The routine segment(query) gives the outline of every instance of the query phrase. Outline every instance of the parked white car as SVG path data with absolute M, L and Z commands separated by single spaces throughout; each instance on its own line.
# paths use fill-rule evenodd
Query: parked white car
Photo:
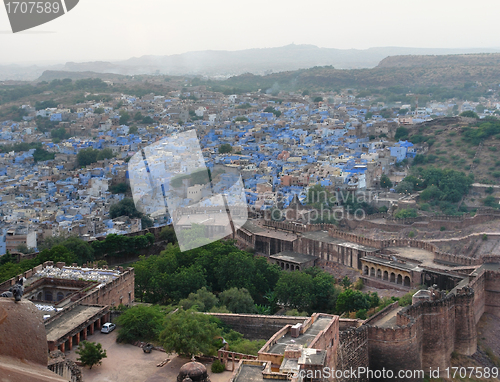
M 109 333 L 115 329 L 116 327 L 117 326 L 113 323 L 108 323 L 110 322 L 106 323 L 102 326 L 101 331 L 103 333 Z

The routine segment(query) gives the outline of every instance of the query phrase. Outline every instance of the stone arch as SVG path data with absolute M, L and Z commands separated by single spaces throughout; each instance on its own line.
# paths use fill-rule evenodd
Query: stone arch
M 388 271 L 384 271 L 383 274 L 383 280 L 388 280 Z
M 378 278 L 382 278 L 382 274 L 381 269 L 377 269 L 377 272 L 376 277 Z
M 295 266 L 292 264 L 290 267 L 291 271 L 294 271 L 295 270 Z
M 45 291 L 45 300 L 48 301 L 52 301 L 53 299 L 52 292 L 50 291 Z
M 43 296 L 42 292 L 40 291 L 37 295 L 36 299 L 40 301 L 42 300 Z
M 393 272 L 391 272 L 390 277 L 390 282 L 396 283 L 394 282 L 396 282 L 395 273 Z
M 375 276 L 375 268 L 373 267 L 371 267 L 370 272 L 370 276 Z
M 364 275 L 368 275 L 369 273 L 369 267 L 365 265 L 364 268 Z
M 286 264 L 286 268 L 288 271 L 290 267 L 288 263 Z
M 404 286 L 410 287 L 411 281 L 409 276 L 405 276 L 404 279 Z
M 397 284 L 398 284 L 402 285 L 403 283 L 403 279 L 401 274 L 398 274 L 397 277 Z
M 60 292 L 58 292 L 57 295 L 57 301 L 62 301 L 60 300 L 64 299 L 64 293 Z

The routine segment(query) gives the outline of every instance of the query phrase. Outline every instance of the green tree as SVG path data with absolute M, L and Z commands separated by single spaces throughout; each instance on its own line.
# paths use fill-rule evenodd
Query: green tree
M 402 127 L 397 128 L 394 139 L 397 141 L 403 140 L 407 140 L 409 135 L 409 131 L 408 128 L 404 127 L 400 126 Z
M 139 305 L 127 309 L 119 316 L 116 321 L 119 326 L 117 341 L 131 343 L 135 341 L 157 341 L 163 328 L 163 322 L 165 315 L 158 305 L 149 306 L 143 305 Z
M 314 298 L 311 311 L 333 313 L 336 303 L 337 298 L 340 292 L 340 288 L 334 287 L 335 279 L 329 274 L 323 271 L 319 271 L 313 278 L 313 287 L 312 291 Z
M 121 216 L 127 216 L 131 218 L 139 218 L 143 215 L 136 209 L 133 199 L 129 198 L 125 198 L 118 202 L 114 204 L 110 207 L 109 212 L 111 219 L 114 219 Z
M 185 310 L 180 307 L 177 312 L 166 315 L 164 330 L 160 333 L 160 342 L 167 353 L 174 352 L 181 355 L 185 355 L 190 357 L 194 355 L 210 355 L 215 353 L 214 338 L 222 334 L 216 323 L 212 322 L 209 316 L 198 313 L 192 310 Z
M 77 161 L 79 166 L 83 167 L 96 162 L 97 160 L 98 150 L 94 150 L 93 148 L 87 148 L 79 151 L 77 155 Z
M 464 117 L 479 119 L 479 117 L 474 111 L 471 110 L 467 111 L 461 112 L 459 116 Z
M 230 144 L 224 143 L 226 144 L 222 144 L 219 148 L 219 153 L 224 154 L 233 152 L 232 151 L 232 146 Z
M 246 117 L 241 116 L 241 117 L 234 118 L 236 119 L 233 121 L 238 122 L 249 122 L 249 119 Z
M 392 117 L 393 115 L 392 110 L 388 109 L 382 109 L 380 112 L 380 114 L 382 117 L 387 119 Z
M 137 134 L 138 132 L 138 128 L 136 126 L 133 126 L 129 127 L 128 135 L 129 134 Z
M 314 98 L 313 101 L 314 102 L 316 103 L 323 102 L 323 97 L 319 96 L 318 96 Z
M 131 192 L 130 187 L 127 183 L 123 183 L 123 182 L 114 185 L 110 187 L 110 191 L 114 194 L 118 194 L 123 193 L 123 194 Z
M 57 129 L 53 129 L 51 132 L 51 137 L 60 141 L 65 139 L 69 138 L 69 135 L 66 133 L 66 129 L 63 127 L 61 127 Z
M 75 236 L 71 236 L 66 239 L 59 244 L 63 246 L 70 252 L 76 256 L 76 262 L 80 265 L 91 262 L 95 260 L 94 251 L 93 247 L 87 242 Z
M 171 226 L 167 226 L 163 227 L 159 234 L 159 239 L 162 240 L 166 241 L 170 243 L 175 243 L 178 241 L 177 240 L 174 228 Z
M 231 312 L 236 313 L 255 313 L 256 311 L 254 301 L 247 289 L 243 288 L 239 289 L 235 287 L 227 290 L 223 292 L 219 295 L 220 304 L 227 307 Z
M 21 242 L 16 248 L 17 251 L 23 253 L 23 254 L 27 254 L 32 252 L 32 248 L 31 250 L 26 244 L 22 243 Z
M 499 204 L 495 197 L 494 198 L 491 194 L 484 199 L 483 200 L 483 204 L 488 207 L 499 208 Z
M 53 153 L 51 153 L 43 149 L 39 148 L 37 148 L 34 153 L 33 156 L 34 162 L 45 161 L 49 160 L 53 160 L 55 158 L 55 154 Z
M 104 108 L 100 107 L 98 109 L 97 107 L 94 111 L 95 114 L 103 114 L 105 112 Z
M 154 123 L 154 119 L 153 118 L 149 116 L 146 116 L 141 120 L 142 124 L 150 124 Z
M 275 289 L 278 301 L 286 306 L 297 309 L 301 311 L 303 310 L 310 311 L 314 301 L 313 291 L 314 285 L 312 276 L 306 273 L 298 271 L 292 272 L 282 272 Z
M 137 121 L 138 121 L 142 120 L 143 116 L 141 112 L 139 111 L 137 111 L 134 116 L 134 120 Z
M 396 188 L 396 192 L 401 193 L 410 194 L 414 189 L 413 183 L 409 181 L 404 180 L 398 184 Z
M 217 305 L 219 300 L 215 295 L 206 289 L 204 286 L 195 293 L 190 293 L 187 299 L 180 300 L 178 304 L 187 310 L 193 308 L 201 312 L 206 312 L 210 311 L 213 307 Z
M 392 181 L 389 178 L 386 174 L 383 174 L 380 179 L 380 187 L 388 189 L 392 187 L 393 185 Z
M 418 216 L 417 210 L 415 209 L 410 208 L 406 209 L 402 209 L 398 210 L 394 216 L 399 219 L 402 218 L 413 218 Z
M 341 285 L 345 288 L 351 288 L 349 287 L 353 284 L 352 283 L 349 277 L 347 276 L 345 276 L 341 281 Z
M 107 148 L 100 150 L 98 150 L 96 158 L 97 161 L 106 159 L 110 159 L 114 157 L 114 155 L 111 149 Z
M 1 266 L 8 263 L 15 263 L 16 261 L 16 257 L 11 254 L 10 251 L 7 250 L 5 254 L 2 256 L 0 256 L 0 266 Z
M 120 114 L 119 123 L 121 125 L 126 125 L 131 119 L 131 118 L 130 114 L 126 111 L 122 110 L 119 114 Z
M 94 365 L 99 365 L 102 363 L 102 359 L 107 358 L 106 350 L 102 349 L 102 344 L 98 343 L 86 341 L 81 341 L 76 352 L 79 356 L 77 360 L 82 363 L 83 366 L 89 366 L 91 370 Z
M 346 290 L 339 294 L 336 304 L 336 308 L 338 312 L 350 312 L 357 311 L 361 309 L 370 309 L 370 300 L 368 296 L 359 291 L 350 289 L 346 289 Z

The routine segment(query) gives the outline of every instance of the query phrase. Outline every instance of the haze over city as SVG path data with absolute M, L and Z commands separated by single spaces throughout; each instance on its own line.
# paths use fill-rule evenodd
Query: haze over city
M 499 0 L 470 2 L 442 0 L 265 1 L 65 0 L 5 0 L 0 15 L 0 381 L 35 382 L 270 382 L 423 382 L 500 381 L 500 38 L 498 32 Z
M 71 61 L 117 60 L 146 55 L 168 55 L 207 50 L 235 50 L 276 47 L 292 44 L 312 44 L 320 47 L 344 49 L 363 49 L 388 46 L 434 48 L 494 48 L 500 46 L 496 17 L 500 12 L 500 3 L 492 0 L 479 0 L 473 4 L 448 0 L 441 1 L 423 0 L 418 2 L 389 0 L 319 1 L 269 1 L 259 0 L 249 3 L 221 0 L 209 2 L 197 0 L 179 2 L 158 0 L 149 0 L 145 2 L 112 0 L 82 0 L 73 11 L 51 22 L 18 34 L 11 33 L 6 12 L 0 10 L 0 63 L 19 63 L 42 64 Z

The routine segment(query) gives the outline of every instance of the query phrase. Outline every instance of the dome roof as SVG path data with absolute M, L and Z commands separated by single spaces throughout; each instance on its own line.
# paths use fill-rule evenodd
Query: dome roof
M 193 361 L 187 363 L 182 366 L 180 370 L 177 378 L 177 382 L 182 382 L 184 381 L 189 382 L 191 381 L 196 382 L 201 381 L 199 382 L 204 382 L 208 380 L 208 376 L 206 367 L 202 364 L 198 362 Z

